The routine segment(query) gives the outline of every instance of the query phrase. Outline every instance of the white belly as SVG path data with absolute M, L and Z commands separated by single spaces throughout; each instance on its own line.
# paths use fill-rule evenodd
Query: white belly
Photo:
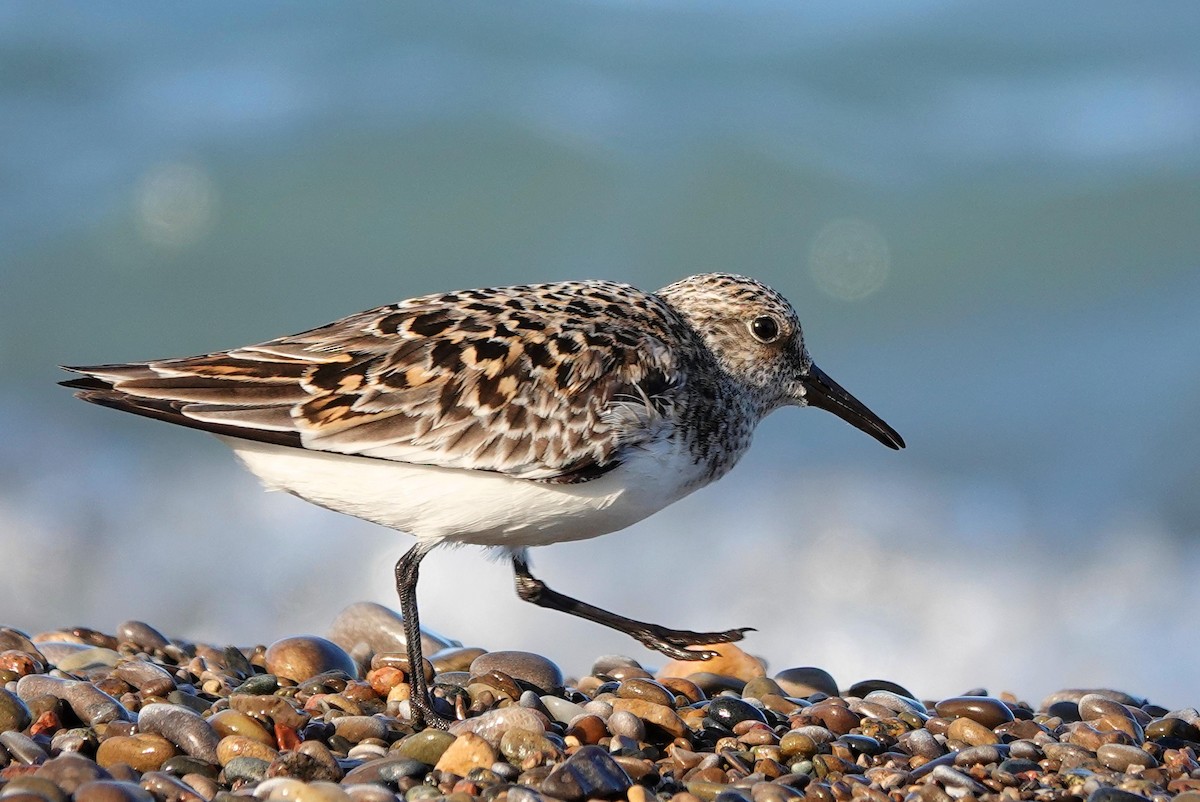
M 570 485 L 558 485 L 511 478 L 497 473 L 441 468 L 286 447 L 220 436 L 268 488 L 287 491 L 318 505 L 415 535 L 419 539 L 517 548 L 590 538 L 616 531 L 645 518 L 702 486 L 704 471 L 676 441 L 667 440 L 638 451 L 617 468 L 592 481 Z

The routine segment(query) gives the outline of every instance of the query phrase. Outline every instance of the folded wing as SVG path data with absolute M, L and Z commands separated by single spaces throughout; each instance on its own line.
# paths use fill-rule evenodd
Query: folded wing
M 660 437 L 681 374 L 673 356 L 671 311 L 655 298 L 624 284 L 561 284 L 479 290 L 425 297 L 360 313 L 307 332 L 233 350 L 192 357 L 125 364 L 69 367 L 85 377 L 66 382 L 84 400 L 216 433 L 296 447 L 444 467 L 498 471 L 515 477 L 560 482 L 584 481 L 617 467 L 625 451 Z

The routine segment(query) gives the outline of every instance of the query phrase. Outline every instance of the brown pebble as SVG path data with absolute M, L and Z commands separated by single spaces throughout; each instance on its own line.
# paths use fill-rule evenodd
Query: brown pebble
M 1148 768 L 1158 767 L 1158 761 L 1152 756 L 1137 746 L 1121 744 L 1106 744 L 1096 749 L 1096 756 L 1102 764 L 1113 770 L 1125 772 L 1132 766 L 1142 766 Z
M 337 644 L 327 639 L 315 636 L 295 636 L 278 640 L 269 646 L 265 654 L 267 672 L 299 684 L 315 676 L 331 671 L 342 671 L 351 677 L 358 677 L 358 664 Z
M 951 739 L 961 741 L 972 746 L 977 746 L 998 743 L 1000 739 L 992 730 L 972 718 L 959 718 L 950 722 L 946 735 Z
M 207 719 L 209 724 L 219 736 L 237 735 L 247 737 L 257 741 L 268 747 L 275 748 L 276 742 L 274 737 L 261 722 L 250 716 L 233 709 L 225 709 L 214 714 Z
M 689 703 L 694 704 L 706 699 L 706 695 L 700 687 L 688 679 L 680 677 L 660 677 L 657 681 L 664 687 L 677 696 L 683 696 Z
M 79 785 L 74 794 L 74 802 L 155 802 L 154 797 L 147 791 L 137 784 L 130 782 L 121 782 L 113 780 L 97 780 Z
M 465 732 L 457 736 L 442 754 L 435 765 L 435 770 L 449 772 L 465 777 L 475 768 L 489 768 L 497 759 L 497 752 L 485 739 L 470 732 Z
M 470 666 L 470 673 L 476 677 L 492 671 L 497 671 L 513 679 L 528 683 L 538 689 L 542 693 L 554 693 L 562 689 L 563 675 L 558 666 L 546 658 L 530 652 L 514 651 L 498 651 L 484 653 L 473 660 Z
M 216 751 L 218 764 L 225 767 L 232 760 L 239 757 L 247 757 L 262 760 L 268 763 L 274 760 L 278 753 L 276 749 L 265 745 L 261 742 L 250 737 L 239 735 L 227 735 L 220 739 Z
M 285 697 L 248 694 L 236 694 L 229 697 L 229 708 L 262 721 L 270 721 L 297 730 L 302 729 L 309 720 L 308 714 L 298 710 Z
M 163 736 L 152 733 L 139 733 L 132 735 L 120 735 L 108 738 L 101 742 L 96 753 L 96 761 L 101 767 L 109 768 L 119 763 L 127 764 L 138 772 L 156 771 L 169 758 L 175 756 L 177 752 L 173 744 Z
M 162 736 L 189 755 L 211 763 L 217 763 L 217 755 L 216 751 L 220 738 L 207 721 L 194 711 L 184 706 L 164 703 L 153 703 L 144 707 L 139 711 L 137 723 L 140 731 L 154 733 Z
M 566 731 L 566 736 L 576 738 L 581 744 L 596 744 L 609 733 L 604 721 L 600 717 L 588 714 L 576 717 Z
M 977 722 L 990 729 L 1014 719 L 1013 714 L 1001 700 L 992 697 L 978 696 L 964 696 L 945 699 L 934 705 L 937 715 L 948 719 L 967 718 Z
M 629 712 L 641 720 L 662 730 L 673 738 L 683 737 L 688 733 L 688 729 L 677 713 L 669 707 L 640 699 L 627 699 L 617 698 L 613 700 L 613 712 Z
M 675 695 L 665 687 L 651 679 L 636 677 L 621 682 L 617 689 L 616 693 L 619 698 L 634 699 L 639 699 L 673 708 L 675 704 Z
M 143 774 L 141 780 L 142 787 L 149 792 L 158 800 L 165 802 L 200 802 L 212 798 L 211 794 L 207 796 L 199 790 L 188 783 L 186 777 L 190 777 L 194 780 L 197 775 L 187 775 L 182 779 L 161 771 L 151 771 Z M 204 790 L 211 790 L 215 793 L 215 788 Z

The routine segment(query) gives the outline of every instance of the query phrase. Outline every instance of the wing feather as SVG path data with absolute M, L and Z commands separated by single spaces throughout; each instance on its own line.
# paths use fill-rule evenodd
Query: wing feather
M 90 378 L 68 381 L 87 400 L 190 426 L 275 442 L 284 437 L 297 447 L 445 467 L 498 471 L 518 477 L 551 481 L 584 481 L 618 465 L 626 451 L 662 435 L 672 396 L 686 376 L 676 348 L 689 331 L 663 301 L 626 285 L 604 282 L 565 282 L 428 296 L 356 314 L 317 329 L 255 345 L 193 357 L 126 364 L 67 368 Z

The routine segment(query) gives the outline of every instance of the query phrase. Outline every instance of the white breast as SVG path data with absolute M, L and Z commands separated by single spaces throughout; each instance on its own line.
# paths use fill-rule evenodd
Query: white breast
M 268 488 L 287 491 L 320 506 L 412 534 L 421 539 L 515 548 L 590 538 L 620 530 L 660 510 L 706 483 L 704 467 L 696 465 L 687 449 L 675 439 L 664 439 L 632 453 L 619 467 L 594 480 L 580 484 L 558 485 L 511 478 L 498 473 L 441 468 L 294 448 L 220 436 Z

